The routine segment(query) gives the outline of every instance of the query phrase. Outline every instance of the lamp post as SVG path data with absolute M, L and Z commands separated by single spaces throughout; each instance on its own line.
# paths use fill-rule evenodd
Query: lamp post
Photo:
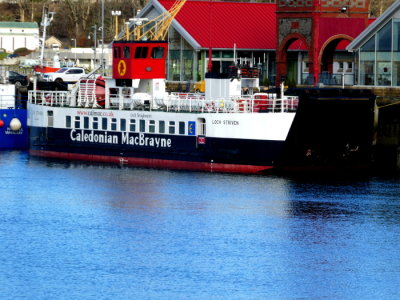
M 76 66 L 77 56 L 76 51 L 77 43 L 76 38 L 72 38 L 71 41 L 74 41 L 75 49 L 75 56 L 74 54 L 75 58 L 74 66 Z
M 115 19 L 115 35 L 114 39 L 117 40 L 118 40 L 118 18 L 121 14 L 121 11 L 111 11 L 113 17 L 114 15 Z
M 94 68 L 96 67 L 96 63 L 97 59 L 96 55 L 97 41 L 97 24 L 95 24 L 95 25 L 91 27 L 94 29 L 93 33 L 89 33 L 88 38 L 89 39 L 91 39 L 91 35 L 93 35 L 94 41 Z

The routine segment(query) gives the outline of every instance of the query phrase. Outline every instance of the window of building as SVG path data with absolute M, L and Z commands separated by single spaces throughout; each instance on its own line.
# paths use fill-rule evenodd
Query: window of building
M 376 85 L 383 86 L 391 86 L 392 80 L 391 60 L 392 60 L 391 56 L 392 46 L 392 22 L 388 22 L 382 29 L 378 31 L 377 36 L 377 42 L 376 63 L 377 61 L 376 70 Z
M 347 70 L 348 72 L 352 72 L 353 67 L 353 63 L 352 62 L 348 62 L 347 65 Z
M 391 39 L 392 33 L 392 22 L 388 22 L 381 30 L 378 31 L 377 36 L 377 51 L 391 51 L 392 49 L 392 37 Z
M 360 49 L 360 64 L 359 73 L 360 71 L 359 80 L 359 85 L 374 85 L 375 81 L 375 36 L 372 36 Z
M 193 51 L 191 50 L 186 50 L 182 51 L 182 61 L 183 65 L 182 76 L 183 77 L 182 80 L 187 81 L 192 80 L 193 68 Z
M 400 86 L 400 19 L 394 19 L 393 22 L 393 43 L 392 41 L 393 49 L 393 77 L 392 84 L 395 86 Z

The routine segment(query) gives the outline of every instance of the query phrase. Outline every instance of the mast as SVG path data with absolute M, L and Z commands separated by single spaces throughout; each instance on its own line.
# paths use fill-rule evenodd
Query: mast
M 40 66 L 43 66 L 44 55 L 44 51 L 46 36 L 46 30 L 47 26 L 49 26 L 53 19 L 55 12 L 48 12 L 48 8 L 44 6 L 43 10 L 41 26 L 43 26 L 43 35 L 41 43 L 42 42 L 41 47 L 42 45 L 41 52 L 39 60 L 40 58 Z

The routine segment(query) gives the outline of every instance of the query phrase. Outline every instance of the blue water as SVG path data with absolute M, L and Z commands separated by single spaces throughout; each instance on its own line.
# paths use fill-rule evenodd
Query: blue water
M 248 176 L 127 168 L 32 158 L 26 152 L 0 152 L 0 299 L 400 299 L 400 176 L 376 177 L 371 176 L 353 180 L 327 179 L 300 179 L 278 176 Z

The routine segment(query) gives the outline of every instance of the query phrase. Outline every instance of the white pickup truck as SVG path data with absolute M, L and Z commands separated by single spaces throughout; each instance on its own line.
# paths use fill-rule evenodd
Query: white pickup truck
M 60 83 L 67 82 L 75 82 L 79 81 L 80 78 L 85 76 L 86 74 L 84 69 L 79 67 L 64 67 L 60 69 L 53 73 L 44 73 L 42 78 L 46 81 L 52 81 Z

